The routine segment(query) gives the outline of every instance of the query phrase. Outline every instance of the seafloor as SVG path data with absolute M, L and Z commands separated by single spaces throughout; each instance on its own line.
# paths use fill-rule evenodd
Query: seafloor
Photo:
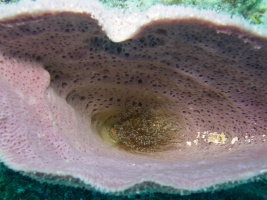
M 0 200 L 87 200 L 91 199 L 96 200 L 113 200 L 136 199 L 144 200 L 145 199 L 156 199 L 173 200 L 171 199 L 180 200 L 230 200 L 267 200 L 267 181 L 263 179 L 248 183 L 237 186 L 233 188 L 212 192 L 205 192 L 199 193 L 183 196 L 176 194 L 169 194 L 157 192 L 155 193 L 145 193 L 137 194 L 129 196 L 123 196 L 104 194 L 98 192 L 94 190 L 89 190 L 59 185 L 54 185 L 46 183 L 41 183 L 28 177 L 22 175 L 7 168 L 2 164 L 0 164 Z

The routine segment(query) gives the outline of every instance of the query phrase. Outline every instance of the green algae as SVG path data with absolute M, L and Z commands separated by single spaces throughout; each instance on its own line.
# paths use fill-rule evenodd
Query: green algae
M 254 24 L 263 24 L 267 26 L 267 0 L 134 0 L 130 1 L 124 0 L 99 0 L 108 8 L 116 8 L 126 10 L 131 10 L 135 11 L 137 10 L 142 11 L 146 10 L 152 6 L 157 4 L 168 5 L 178 5 L 195 7 L 201 9 L 206 9 L 213 10 L 219 12 L 228 13 L 232 15 L 236 15 L 240 16 L 244 18 L 248 21 Z
M 210 0 L 160 0 L 162 4 L 171 5 L 178 5 L 195 6 L 202 9 L 211 9 L 216 11 L 219 12 L 223 11 L 224 12 L 228 12 L 233 15 L 234 14 L 241 15 L 246 19 L 258 24 L 262 22 L 261 20 L 264 16 L 266 13 L 266 4 L 267 3 L 262 0 L 216 0 L 218 1 Z
M 256 182 L 249 183 L 238 186 L 237 187 L 219 191 L 198 193 L 185 196 L 183 196 L 176 194 L 168 194 L 159 192 L 149 193 L 142 193 L 142 192 L 130 195 L 124 195 L 104 194 L 94 190 L 88 190 L 77 188 L 59 185 L 55 185 L 46 183 L 42 183 L 22 175 L 7 168 L 0 162 L 0 200 L 9 200 L 13 199 L 20 200 L 67 200 L 71 200 L 75 199 L 80 200 L 87 200 L 91 199 L 100 200 L 118 200 L 135 199 L 146 200 L 150 199 L 187 200 L 198 200 L 215 199 L 220 200 L 231 199 L 248 200 L 252 199 L 263 200 L 267 198 L 267 192 L 266 190 L 267 184 L 266 180 L 260 180 Z
M 213 10 L 219 13 L 228 13 L 231 15 L 237 15 L 242 17 L 248 21 L 253 24 L 262 24 L 267 27 L 267 0 L 99 0 L 105 7 L 110 9 L 113 8 L 125 11 L 127 10 L 134 11 L 145 11 L 151 7 L 151 6 L 159 4 L 171 6 L 172 5 L 179 5 L 186 6 L 195 7 L 199 9 L 206 9 Z M 0 0 L 0 6 L 2 2 L 3 3 L 14 3 L 20 0 Z

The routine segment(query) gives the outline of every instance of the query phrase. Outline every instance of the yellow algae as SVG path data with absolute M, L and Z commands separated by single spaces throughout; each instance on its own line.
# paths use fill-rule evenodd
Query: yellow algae
M 187 146 L 191 146 L 192 144 L 192 142 L 191 141 L 187 141 L 186 144 Z
M 225 144 L 225 143 L 227 139 L 224 133 L 222 132 L 223 133 L 212 132 L 214 133 L 209 133 L 207 140 L 208 143 L 221 144 Z
M 196 146 L 198 143 L 198 139 L 196 139 L 193 141 Z
M 232 137 L 231 144 L 233 144 L 238 141 L 238 137 L 234 137 L 233 139 Z

